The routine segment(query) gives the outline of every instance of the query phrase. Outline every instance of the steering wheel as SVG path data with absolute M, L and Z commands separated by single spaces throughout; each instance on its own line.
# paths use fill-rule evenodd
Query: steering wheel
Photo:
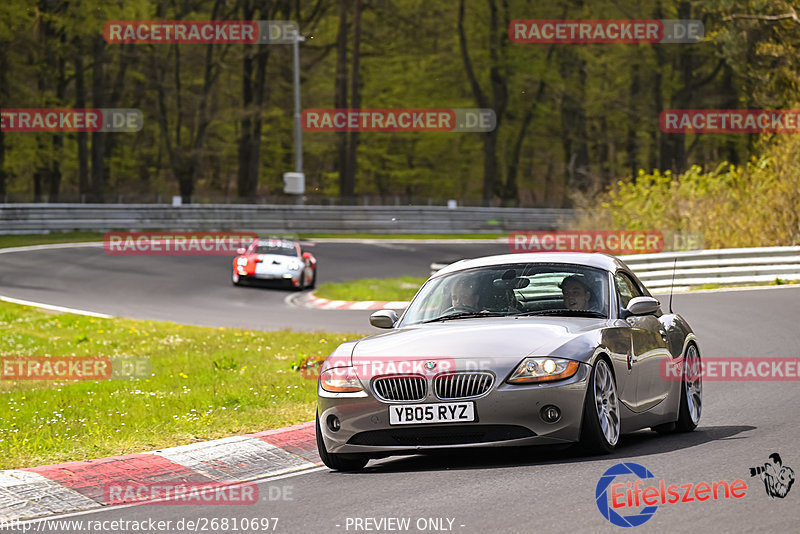
M 462 305 L 456 306 L 451 306 L 444 310 L 441 315 L 448 315 L 452 313 L 478 313 L 479 310 L 470 306 Z

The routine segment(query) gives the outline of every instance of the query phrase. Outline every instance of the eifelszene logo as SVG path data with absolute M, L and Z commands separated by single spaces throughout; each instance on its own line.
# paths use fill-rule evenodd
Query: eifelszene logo
M 627 462 L 617 464 L 605 471 L 598 481 L 595 497 L 598 508 L 603 516 L 613 524 L 622 527 L 631 527 L 638 526 L 648 521 L 655 513 L 660 505 L 712 500 L 741 499 L 747 494 L 747 484 L 743 479 L 737 479 L 729 483 L 724 480 L 713 482 L 703 482 L 679 484 L 669 484 L 663 479 L 656 479 L 653 473 L 640 464 Z M 647 479 L 651 479 L 657 484 L 643 487 Z M 615 481 L 619 477 L 626 477 L 626 481 Z M 623 515 L 629 509 L 635 513 Z
M 793 484 L 795 479 L 795 474 L 793 469 L 787 466 L 782 465 L 782 460 L 778 452 L 769 455 L 769 461 L 760 466 L 750 468 L 750 477 L 759 476 L 764 483 L 767 495 L 771 498 L 783 498 L 787 495 Z
M 609 504 L 607 489 L 618 475 L 633 475 L 639 478 L 638 483 L 643 479 L 654 478 L 654 474 L 639 464 L 633 463 L 621 463 L 613 466 L 604 472 L 600 478 L 596 487 L 596 503 L 602 515 L 613 524 L 622 527 L 629 527 L 641 525 L 650 519 L 658 508 L 654 505 L 645 507 L 637 513 L 623 516 L 615 511 L 616 507 Z

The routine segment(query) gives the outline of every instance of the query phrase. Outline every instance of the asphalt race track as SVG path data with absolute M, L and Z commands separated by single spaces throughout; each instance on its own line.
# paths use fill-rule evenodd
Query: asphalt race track
M 197 325 L 254 328 L 264 330 L 291 328 L 297 330 L 324 330 L 344 332 L 378 332 L 367 323 L 370 312 L 350 311 L 341 313 L 292 307 L 285 304 L 285 298 L 294 294 L 291 290 L 255 287 L 236 287 L 230 282 L 233 256 L 110 256 L 99 246 L 86 247 L 48 248 L 0 255 L 0 295 L 14 298 L 131 318 L 164 320 Z M 318 259 L 319 273 L 318 282 L 375 277 L 428 276 L 431 262 L 508 252 L 507 244 L 397 244 L 319 243 L 310 249 Z
M 362 473 L 339 473 L 320 468 L 262 481 L 260 493 L 268 496 L 270 487 L 288 488 L 292 500 L 264 500 L 253 506 L 180 506 L 146 505 L 103 509 L 72 516 L 75 520 L 171 520 L 209 518 L 280 518 L 275 532 L 391 532 L 364 519 L 410 518 L 409 532 L 613 532 L 621 530 L 602 517 L 595 502 L 595 487 L 605 470 L 622 461 L 640 463 L 668 485 L 743 479 L 748 485 L 745 497 L 659 505 L 653 517 L 634 532 L 797 532 L 800 527 L 800 481 L 782 498 L 769 498 L 759 477 L 750 477 L 749 468 L 764 464 L 774 451 L 800 476 L 800 382 L 705 381 L 702 421 L 695 433 L 662 436 L 647 430 L 623 437 L 620 450 L 609 456 L 583 457 L 570 450 L 527 449 L 449 453 L 445 455 L 400 457 L 371 462 Z M 290 307 L 283 300 L 290 292 L 231 286 L 229 257 L 106 256 L 100 248 L 66 248 L 0 255 L 0 295 L 111 314 L 219 326 L 377 332 L 366 323 L 369 312 L 321 311 Z M 704 357 L 800 357 L 800 286 L 770 289 L 676 294 L 674 308 L 688 319 L 698 335 Z M 313 249 L 320 262 L 320 281 L 379 276 L 426 275 L 430 261 L 505 252 L 505 245 L 388 245 L 324 243 Z

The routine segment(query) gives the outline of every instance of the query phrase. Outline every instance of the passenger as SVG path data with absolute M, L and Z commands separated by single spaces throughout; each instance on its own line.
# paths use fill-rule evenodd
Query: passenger
M 572 310 L 590 310 L 590 301 L 592 298 L 592 293 L 584 277 L 580 275 L 572 275 L 563 279 L 559 286 L 562 291 L 564 303 L 567 309 Z

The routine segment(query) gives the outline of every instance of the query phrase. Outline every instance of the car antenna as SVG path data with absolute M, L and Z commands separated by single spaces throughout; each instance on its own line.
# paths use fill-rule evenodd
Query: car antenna
M 670 291 L 669 308 L 670 314 L 673 314 L 672 305 L 674 288 L 675 274 L 676 274 L 677 256 L 676 256 L 674 260 L 673 272 Z

